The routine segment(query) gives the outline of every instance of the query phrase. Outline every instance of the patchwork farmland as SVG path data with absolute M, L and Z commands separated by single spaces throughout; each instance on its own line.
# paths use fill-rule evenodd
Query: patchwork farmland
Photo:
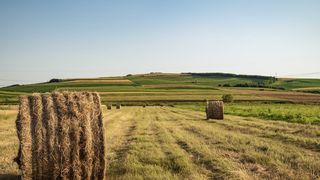
M 55 91 L 60 92 L 67 91 L 97 91 L 101 97 L 105 142 L 105 171 L 104 175 L 105 179 L 315 179 L 320 178 L 320 105 L 320 95 L 316 92 L 306 92 L 320 87 L 320 80 L 280 79 L 275 79 L 268 77 L 221 74 L 165 74 L 130 75 L 123 77 L 84 79 L 67 79 L 44 83 L 24 85 L 15 85 L 8 87 L 0 88 L 0 179 L 16 179 L 22 174 L 14 160 L 18 154 L 19 146 L 15 122 L 18 112 L 18 96 L 23 95 L 30 95 L 35 92 L 41 93 Z M 222 96 L 227 94 L 233 96 L 233 102 L 224 102 L 224 120 L 206 120 L 206 100 L 222 100 Z
M 320 87 L 320 80 L 316 79 L 276 79 L 272 77 L 262 76 L 253 76 L 229 74 L 217 73 L 185 73 L 179 74 L 151 73 L 152 74 L 130 75 L 118 77 L 70 79 L 53 79 L 54 81 L 43 83 L 23 85 L 14 85 L 7 87 L 0 88 L 0 104 L 18 104 L 18 95 L 23 95 L 30 94 L 34 92 L 43 92 L 62 91 L 66 90 L 73 91 L 96 91 L 100 93 L 102 103 L 111 103 L 137 104 L 137 102 L 165 103 L 170 102 L 200 102 L 206 99 L 215 99 L 219 100 L 223 94 L 232 94 L 235 101 L 262 101 L 277 102 L 320 103 L 320 94 L 315 91 Z M 313 93 L 309 93 L 311 87 Z

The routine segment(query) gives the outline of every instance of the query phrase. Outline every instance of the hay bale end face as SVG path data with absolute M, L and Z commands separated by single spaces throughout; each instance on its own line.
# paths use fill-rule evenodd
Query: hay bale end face
M 224 105 L 222 101 L 207 101 L 206 110 L 206 116 L 208 120 L 210 119 L 214 119 L 223 120 L 224 118 Z
M 105 152 L 104 141 L 104 130 L 102 122 L 102 115 L 101 111 L 100 98 L 97 93 L 79 92 L 55 92 L 51 94 L 34 94 L 30 96 L 24 96 L 20 97 L 19 111 L 16 122 L 17 132 L 19 140 L 19 151 L 16 160 L 22 173 L 22 179 L 104 179 L 104 173 L 105 163 L 104 156 Z

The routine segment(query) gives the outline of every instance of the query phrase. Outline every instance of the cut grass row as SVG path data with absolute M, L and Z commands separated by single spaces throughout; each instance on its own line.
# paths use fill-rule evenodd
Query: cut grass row
M 215 121 L 211 124 L 205 121 L 198 121 L 205 113 L 193 113 L 189 111 L 179 110 L 174 110 L 176 118 L 172 117 L 172 119 L 178 119 L 180 126 L 176 126 L 173 121 L 165 121 L 168 127 L 172 128 L 172 132 L 178 133 L 179 131 L 185 135 L 184 141 L 192 147 L 192 143 L 196 142 L 200 144 L 193 149 L 198 152 L 204 146 L 208 146 L 209 152 L 213 151 L 221 157 L 225 158 L 224 162 L 229 162 L 229 167 L 236 167 L 230 172 L 235 172 L 235 175 L 243 175 L 244 179 L 251 177 L 267 179 L 290 179 L 293 177 L 297 179 L 309 179 L 307 171 L 311 173 L 312 178 L 319 177 L 319 159 L 315 160 L 312 156 L 318 156 L 319 149 L 313 149 L 308 146 L 301 148 L 300 144 L 304 143 L 305 139 L 300 139 L 301 134 L 292 135 L 300 140 L 294 142 L 285 140 L 277 135 L 266 137 L 262 135 L 267 131 L 262 128 L 250 134 L 246 132 L 252 130 L 248 126 L 245 131 L 237 131 L 233 129 L 226 128 L 220 124 L 229 123 L 237 127 L 234 121 L 234 117 L 227 117 L 226 121 Z M 292 128 L 303 130 L 307 127 L 303 125 L 295 125 L 282 122 L 274 122 L 273 128 L 281 127 Z M 319 138 L 308 138 L 311 142 L 315 142 L 319 147 Z M 267 122 L 255 119 L 260 123 L 271 126 Z M 192 141 L 190 137 L 195 137 L 196 141 Z M 319 133 L 319 128 L 315 126 L 317 133 Z M 237 120 L 245 121 L 242 117 Z M 272 134 L 272 130 L 268 132 Z
M 319 145 L 320 127 L 315 125 L 307 125 L 274 121 L 267 121 L 251 118 L 244 118 L 236 116 L 227 116 L 225 121 L 206 121 L 204 112 L 165 107 L 124 107 L 120 110 L 107 110 L 103 107 L 106 138 L 106 179 L 113 179 L 316 179 L 320 177 L 320 152 Z M 18 174 L 17 166 L 12 163 L 18 148 L 14 122 L 16 113 L 14 107 L 2 109 L 0 113 L 4 113 L 5 109 L 10 111 L 11 115 L 7 119 L 0 118 L 0 142 L 1 146 L 0 157 L 0 178 L 11 177 Z

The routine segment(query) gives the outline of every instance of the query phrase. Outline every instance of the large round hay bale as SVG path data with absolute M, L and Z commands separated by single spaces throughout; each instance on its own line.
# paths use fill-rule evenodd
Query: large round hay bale
M 224 119 L 224 105 L 222 101 L 207 101 L 206 112 L 207 119 L 220 119 L 220 120 Z
M 30 96 L 24 96 L 20 97 L 19 111 L 16 123 L 18 137 L 20 142 L 18 156 L 16 159 L 22 174 L 22 179 L 104 179 L 104 173 L 105 163 L 104 156 L 105 152 L 104 141 L 104 130 L 102 122 L 102 115 L 101 111 L 100 98 L 97 93 L 79 92 L 55 92 L 51 94 L 34 94 Z
M 117 104 L 116 107 L 116 109 L 121 109 L 121 104 Z
M 107 105 L 107 109 L 110 110 L 112 109 L 112 105 L 108 104 L 110 105 Z

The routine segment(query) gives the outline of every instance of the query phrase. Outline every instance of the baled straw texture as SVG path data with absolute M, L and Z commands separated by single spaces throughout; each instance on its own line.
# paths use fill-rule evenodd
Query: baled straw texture
M 224 105 L 222 101 L 207 101 L 206 112 L 207 119 L 218 119 L 223 120 L 224 118 Z
M 97 93 L 79 92 L 55 92 L 51 94 L 34 94 L 28 97 L 24 96 L 20 97 L 20 103 L 18 116 L 16 122 L 17 132 L 20 143 L 18 155 L 16 159 L 22 172 L 22 178 L 27 179 L 103 179 L 105 163 L 104 156 L 105 152 L 104 141 L 104 130 L 102 122 L 102 115 L 99 95 Z

